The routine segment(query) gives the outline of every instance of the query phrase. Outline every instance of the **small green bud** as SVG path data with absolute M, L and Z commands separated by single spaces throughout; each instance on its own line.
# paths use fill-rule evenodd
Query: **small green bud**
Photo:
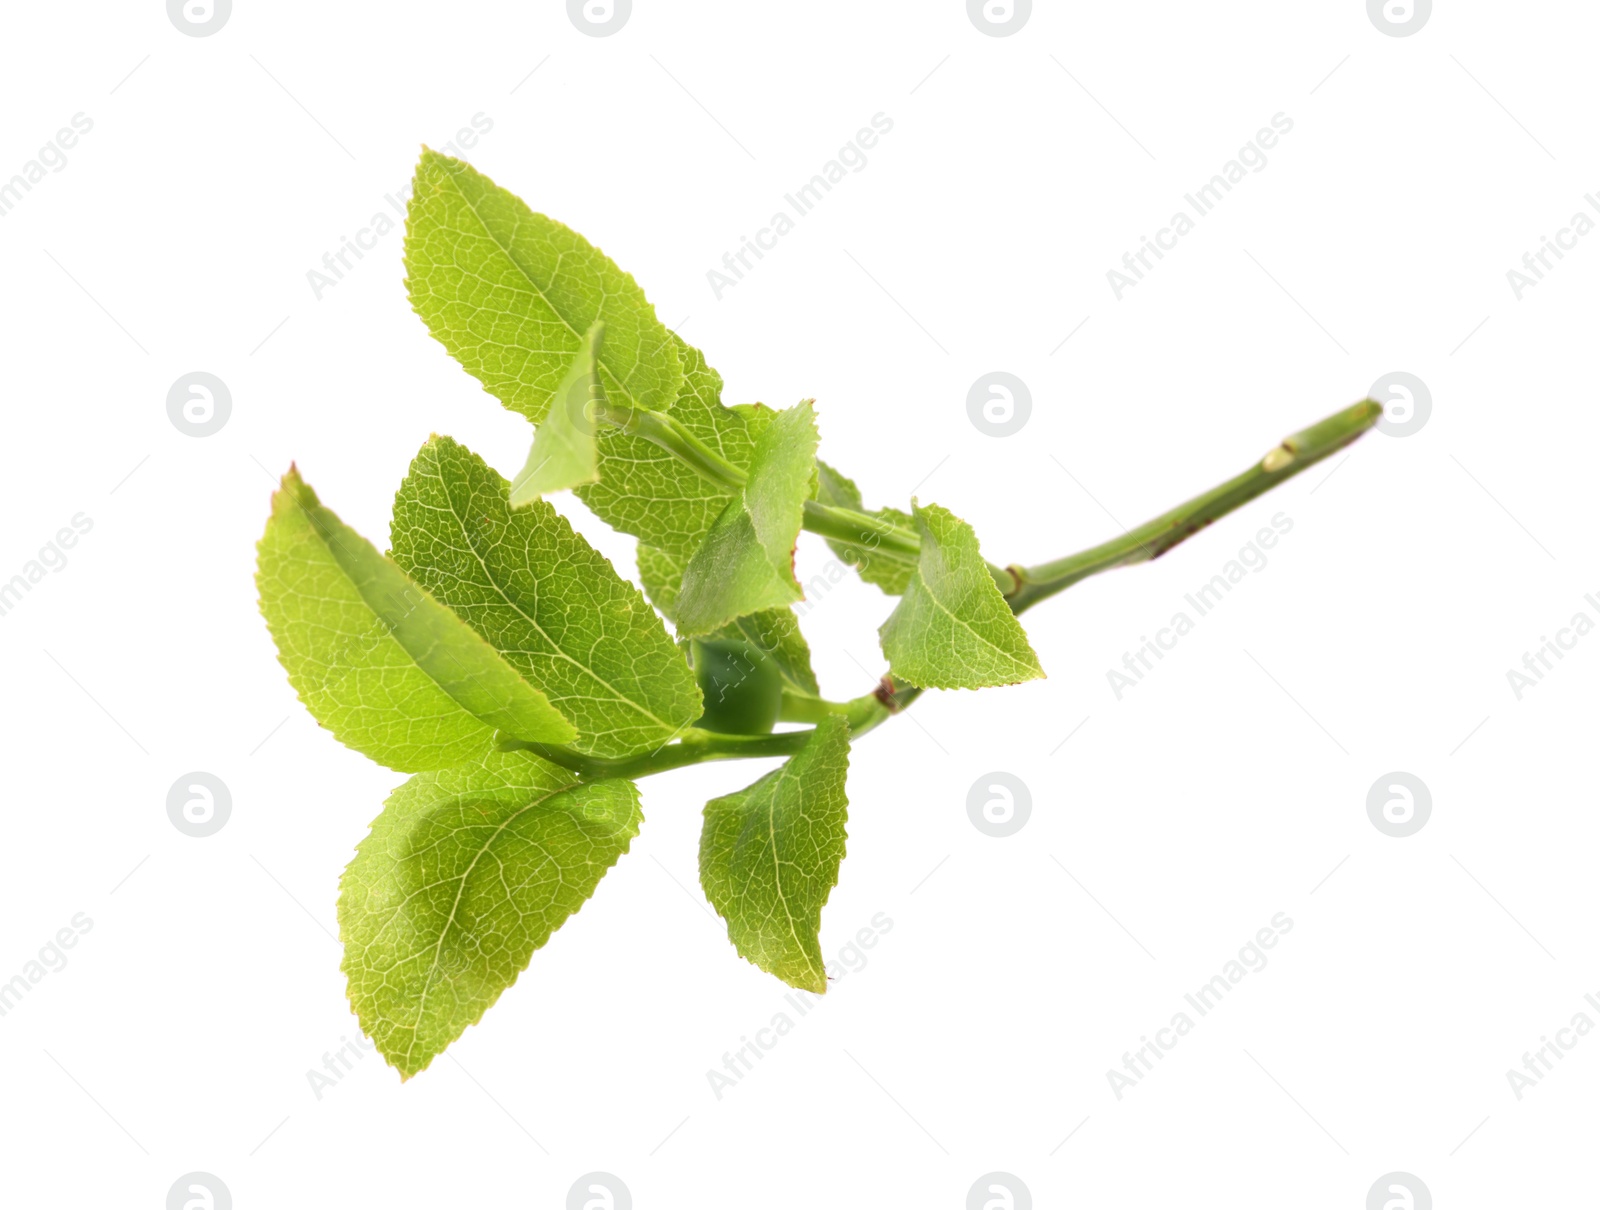
M 757 647 L 743 640 L 731 639 L 707 639 L 693 642 L 694 668 L 705 700 L 705 711 L 697 726 L 715 732 L 738 735 L 764 735 L 770 733 L 779 717 L 782 695 L 782 681 L 775 662 Z

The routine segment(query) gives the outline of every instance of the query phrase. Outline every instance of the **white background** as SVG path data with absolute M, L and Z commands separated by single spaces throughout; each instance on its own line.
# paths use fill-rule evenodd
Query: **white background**
M 612 1172 L 648 1207 L 962 1206 L 980 1173 L 1012 1172 L 1042 1206 L 1361 1207 L 1381 1173 L 1413 1172 L 1443 1208 L 1589 1204 L 1600 1038 L 1588 1037 L 1519 1101 L 1504 1074 L 1600 994 L 1594 930 L 1593 697 L 1600 638 L 1587 638 L 1519 701 L 1505 674 L 1600 591 L 1593 541 L 1595 237 L 1517 299 L 1505 275 L 1600 188 L 1592 120 L 1597 11 L 1585 4 L 1444 2 L 1414 37 L 1380 34 L 1359 1 L 1040 5 L 1017 35 L 983 36 L 958 2 L 758 4 L 639 0 L 620 34 L 584 37 L 555 0 L 437 5 L 241 0 L 215 36 L 180 35 L 158 1 L 9 5 L 0 46 L 0 180 L 82 111 L 94 128 L 0 223 L 7 423 L 0 580 L 14 575 L 80 511 L 94 528 L 0 623 L 7 777 L 0 981 L 17 973 L 78 912 L 94 926 L 0 1023 L 6 1204 L 160 1208 L 180 1173 L 216 1174 L 240 1207 L 561 1206 L 579 1173 Z M 306 275 L 408 180 L 419 144 L 444 145 L 479 112 L 494 125 L 469 156 L 484 172 L 601 245 L 727 378 L 727 401 L 818 399 L 824 456 L 862 481 L 870 505 L 933 499 L 971 521 L 995 561 L 1037 562 L 1101 541 L 1242 469 L 1279 439 L 1406 370 L 1432 389 L 1432 418 L 1409 438 L 1374 435 L 1152 565 L 1087 581 L 1025 619 L 1049 679 L 1011 690 L 929 695 L 854 751 L 849 854 L 822 923 L 830 957 L 881 912 L 894 928 L 720 1101 L 705 1074 L 786 1006 L 781 985 L 736 957 L 694 882 L 699 807 L 765 768 L 714 765 L 645 782 L 646 826 L 629 854 L 480 1025 L 409 1085 L 371 1055 L 318 1100 L 305 1075 L 358 1030 L 344 1000 L 334 911 L 337 877 L 397 776 L 339 745 L 296 704 L 256 610 L 252 562 L 274 478 L 293 460 L 347 521 L 382 544 L 393 490 L 429 432 L 450 432 L 509 473 L 526 453 L 527 425 L 477 389 L 408 310 L 396 230 L 318 301 Z M 854 696 L 878 676 L 885 597 L 854 582 L 823 596 L 804 620 L 825 691 Z M 848 179 L 719 302 L 705 275 L 880 111 L 895 126 Z M 1294 131 L 1121 302 L 1105 276 L 1280 111 Z M 1279 911 L 1295 925 L 1248 978 L 1120 1101 L 1106 1077 Z M 1281 510 L 1294 530 L 1121 701 L 1106 675 Z M 965 411 L 973 379 L 1002 368 L 1030 385 L 1033 415 L 1013 438 L 980 435 Z M 218 374 L 233 393 L 228 425 L 198 440 L 168 422 L 167 387 L 191 369 Z M 208 840 L 185 837 L 166 818 L 167 788 L 194 769 L 228 784 L 233 816 Z M 968 821 L 967 789 L 992 770 L 1018 775 L 1033 794 L 1027 826 L 997 841 Z M 1428 826 L 1394 840 L 1367 819 L 1368 788 L 1398 769 L 1432 789 Z M 633 549 L 569 499 L 562 507 L 624 571 Z M 821 573 L 829 552 L 806 535 L 801 578 Z

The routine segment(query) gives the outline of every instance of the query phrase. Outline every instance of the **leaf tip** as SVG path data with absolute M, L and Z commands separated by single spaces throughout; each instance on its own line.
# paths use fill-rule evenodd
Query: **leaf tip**
M 291 462 L 289 469 L 281 478 L 279 484 L 272 497 L 272 509 L 275 515 L 292 504 L 313 508 L 319 502 L 314 492 L 302 477 L 295 462 Z
M 814 978 L 808 979 L 785 978 L 784 982 L 795 989 L 819 996 L 825 995 L 828 990 L 828 980 L 825 973 L 817 973 Z

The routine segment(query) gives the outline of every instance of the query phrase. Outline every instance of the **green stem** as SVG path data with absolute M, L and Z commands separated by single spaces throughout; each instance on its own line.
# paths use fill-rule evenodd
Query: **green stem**
M 783 691 L 780 715 L 781 721 L 820 723 L 833 714 L 845 715 L 850 724 L 854 738 L 879 725 L 914 701 L 922 691 L 902 681 L 886 676 L 873 692 L 845 702 L 836 702 L 787 690 Z
M 779 720 L 786 722 L 801 722 L 817 724 L 834 714 L 844 714 L 851 703 L 835 702 L 785 689 L 782 694 Z
M 672 454 L 702 477 L 726 491 L 735 492 L 741 491 L 749 477 L 745 471 L 725 460 L 674 418 L 664 413 L 615 405 L 608 402 L 597 407 L 596 418 L 620 428 L 626 433 L 649 441 Z
M 1139 563 L 1159 557 L 1209 524 L 1348 445 L 1372 427 L 1382 415 L 1382 405 L 1367 399 L 1287 438 L 1248 470 L 1223 484 L 1100 546 L 1034 567 L 1010 567 L 1017 584 L 1007 597 L 1016 615 L 1085 578 L 1110 569 Z
M 744 489 L 749 474 L 714 451 L 669 414 L 605 403 L 595 412 L 598 419 L 653 443 L 675 456 L 707 481 L 731 493 Z M 808 500 L 805 505 L 806 528 L 837 540 L 874 549 L 886 549 L 915 560 L 920 548 L 916 535 L 865 513 Z
M 576 773 L 586 782 L 614 778 L 637 778 L 707 761 L 793 755 L 803 747 L 810 731 L 797 731 L 761 736 L 740 736 L 724 735 L 689 728 L 679 740 L 645 755 L 623 759 L 606 759 L 587 756 L 571 749 L 502 737 L 497 746 L 502 750 L 526 750 Z
M 1155 559 L 1214 521 L 1355 441 L 1380 420 L 1383 405 L 1367 399 L 1291 436 L 1239 476 L 1100 546 L 1034 567 L 990 568 L 1016 615 L 1098 572 Z M 635 778 L 707 761 L 793 755 L 803 748 L 813 731 L 806 729 L 753 737 L 726 735 L 690 728 L 676 741 L 643 756 L 612 760 L 587 756 L 570 749 L 505 738 L 498 743 L 502 750 L 528 750 L 589 780 Z M 668 415 L 606 405 L 598 417 L 665 448 L 709 480 L 731 491 L 743 489 L 747 474 L 723 459 Z M 783 721 L 818 723 L 837 713 L 849 719 L 853 738 L 865 734 L 914 702 L 922 690 L 888 675 L 873 692 L 843 703 L 784 691 L 780 716 Z M 916 536 L 868 515 L 807 501 L 806 528 L 837 541 L 916 558 L 919 549 Z
M 886 557 L 895 562 L 915 565 L 920 556 L 920 540 L 918 536 L 879 518 L 812 500 L 805 500 L 803 529 L 861 551 L 865 558 Z M 1002 593 L 1012 593 L 1017 587 L 1016 579 L 1011 571 L 991 563 L 986 567 Z
M 747 472 L 724 459 L 669 414 L 605 403 L 596 410 L 596 418 L 652 443 L 672 454 L 703 478 L 728 492 L 741 491 L 749 479 Z M 879 517 L 809 499 L 804 502 L 803 529 L 872 554 L 882 554 L 903 561 L 915 563 L 921 553 L 919 536 Z M 1014 591 L 1017 582 L 1008 570 L 990 564 L 990 573 L 1004 593 Z
M 920 542 L 917 536 L 884 520 L 851 510 L 825 504 L 813 499 L 804 501 L 804 529 L 873 554 L 887 554 L 902 561 L 915 563 L 920 554 Z
M 688 728 L 679 739 L 647 754 L 631 758 L 609 759 L 588 756 L 572 749 L 501 736 L 496 745 L 502 751 L 525 750 L 575 773 L 585 782 L 615 778 L 632 779 L 709 761 L 794 755 L 802 749 L 813 732 L 810 728 L 761 736 L 735 736 Z M 849 720 L 853 739 L 867 733 L 913 702 L 921 691 L 905 683 L 887 678 L 871 693 L 847 702 L 828 702 L 821 699 L 803 699 L 815 704 L 813 717 L 794 721 L 820 721 L 829 714 L 842 714 Z M 786 706 L 792 697 L 785 693 Z

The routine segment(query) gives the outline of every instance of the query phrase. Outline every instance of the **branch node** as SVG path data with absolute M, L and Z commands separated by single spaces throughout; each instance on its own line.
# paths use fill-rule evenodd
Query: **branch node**
M 890 677 L 885 674 L 873 692 L 873 696 L 892 714 L 898 713 L 901 708 L 896 698 L 893 683 Z

